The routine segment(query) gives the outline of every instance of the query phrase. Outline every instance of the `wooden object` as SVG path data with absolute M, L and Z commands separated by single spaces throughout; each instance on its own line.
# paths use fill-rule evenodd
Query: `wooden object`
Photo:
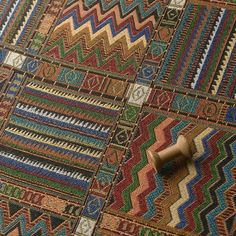
M 190 145 L 190 143 L 186 138 L 185 136 L 181 135 L 180 135 L 177 140 L 177 143 L 159 152 L 155 152 L 147 151 L 148 157 L 152 161 L 153 165 L 157 172 L 158 171 L 159 171 L 163 165 L 171 161 L 177 160 L 183 160 L 183 161 L 188 158 L 191 158 L 193 153 L 192 152 Z

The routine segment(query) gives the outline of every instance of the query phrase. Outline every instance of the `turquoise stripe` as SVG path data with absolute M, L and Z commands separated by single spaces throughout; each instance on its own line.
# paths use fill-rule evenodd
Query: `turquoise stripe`
M 232 147 L 233 159 L 228 164 L 223 167 L 224 173 L 226 179 L 225 183 L 220 186 L 216 191 L 217 197 L 218 200 L 219 198 L 219 205 L 212 210 L 207 216 L 208 224 L 210 229 L 211 235 L 218 235 L 219 232 L 218 231 L 217 227 L 216 216 L 218 215 L 227 208 L 226 199 L 225 200 L 226 196 L 224 194 L 227 189 L 228 189 L 235 183 L 234 178 L 232 174 L 232 170 L 236 165 L 236 142 L 235 142 L 230 145 Z
M 39 123 L 22 118 L 15 115 L 11 115 L 10 123 L 23 127 L 28 128 L 33 131 L 39 132 L 46 135 L 51 135 L 57 138 L 60 138 L 66 141 L 71 141 L 77 143 L 83 144 L 90 147 L 97 148 L 103 150 L 105 147 L 106 143 L 104 140 L 100 140 L 92 137 L 88 137 L 84 135 L 81 135 L 77 133 L 73 133 L 73 132 L 60 129 L 51 126 L 43 125 Z

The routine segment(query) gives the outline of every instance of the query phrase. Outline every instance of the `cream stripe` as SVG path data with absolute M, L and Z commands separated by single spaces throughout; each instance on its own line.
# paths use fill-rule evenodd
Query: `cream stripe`
M 171 222 L 168 223 L 168 226 L 173 227 L 174 227 L 180 222 L 180 218 L 178 212 L 178 208 L 185 202 L 189 199 L 189 194 L 187 189 L 187 185 L 196 175 L 197 174 L 195 166 L 193 161 L 190 163 L 189 163 L 187 167 L 188 167 L 189 175 L 186 176 L 179 184 L 180 196 L 181 196 L 170 208 L 170 210 L 172 218 Z M 210 133 L 213 129 L 212 128 L 208 128 L 205 130 L 195 138 L 194 137 L 194 141 L 196 145 L 197 152 L 195 153 L 193 158 L 196 159 L 204 153 L 204 147 L 202 141 L 202 139 Z
M 42 91 L 49 94 L 54 94 L 54 95 L 70 99 L 81 102 L 102 107 L 108 109 L 116 110 L 120 110 L 120 107 L 114 104 L 106 102 L 101 102 L 103 101 L 92 99 L 94 98 L 89 98 L 78 95 L 76 95 L 58 90 L 41 85 L 31 82 L 26 86 L 38 91 Z
M 4 23 L 1 30 L 0 31 L 0 36 L 2 35 L 6 28 L 13 15 L 15 10 L 20 2 L 20 0 L 17 0 L 13 5 L 13 6 L 8 14 L 7 19 Z
M 17 32 L 17 34 L 16 34 L 14 39 L 13 40 L 12 46 L 13 45 L 15 45 L 20 36 L 24 29 L 24 28 L 28 21 L 36 5 L 38 0 L 34 0 L 29 11 L 24 17 L 24 22 L 22 21 L 23 24 Z
M 14 39 L 13 40 L 12 46 L 13 45 L 15 45 L 20 36 L 24 29 L 24 28 L 28 21 L 36 5 L 38 0 L 34 0 L 32 4 L 29 13 L 28 11 L 24 18 L 24 22 L 22 26 L 21 26 L 19 30 L 17 30 L 17 34 L 16 34 Z
M 105 31 L 107 33 L 109 44 L 110 45 L 114 44 L 117 41 L 121 38 L 124 37 L 126 38 L 126 42 L 128 47 L 128 49 L 130 49 L 134 46 L 139 45 L 137 44 L 142 43 L 145 48 L 147 44 L 145 36 L 143 36 L 138 39 L 134 42 L 131 42 L 130 38 L 128 36 L 129 34 L 127 29 L 124 30 L 120 33 L 114 37 L 113 36 L 109 25 L 107 25 L 98 31 L 94 34 L 92 30 L 91 24 L 92 23 L 88 22 L 85 24 L 84 24 L 77 29 L 75 31 L 73 24 L 73 20 L 71 16 L 70 18 L 65 21 L 56 27 L 55 30 L 60 29 L 60 27 L 64 25 L 69 23 L 72 35 L 74 36 L 81 31 L 87 28 L 89 29 L 90 34 L 90 38 L 93 40 Z
M 217 21 L 214 27 L 214 29 L 211 35 L 209 40 L 208 41 L 206 48 L 200 63 L 198 67 L 197 72 L 195 75 L 191 84 L 191 88 L 194 89 L 195 89 L 200 75 L 204 65 L 205 65 L 205 60 L 206 60 L 210 50 L 213 41 L 220 26 L 222 20 L 225 13 L 225 9 L 221 9 L 220 16 L 219 16 Z
M 236 43 L 236 32 L 235 34 L 234 32 L 233 37 L 229 42 L 230 45 L 227 47 L 226 52 L 226 56 L 225 56 L 221 66 L 221 69 L 219 71 L 219 75 L 218 75 L 216 80 L 214 81 L 216 84 L 217 85 L 213 85 L 213 89 L 211 93 L 215 96 L 219 88 L 221 82 L 223 78 L 223 76 L 227 67 L 229 59 L 230 59 L 231 55 Z
M 19 130 L 16 128 L 10 128 L 8 127 L 4 130 L 10 133 L 18 135 L 28 139 L 36 141 L 47 144 L 53 146 L 62 148 L 68 150 L 91 156 L 96 158 L 100 158 L 101 156 L 101 152 L 87 148 L 85 149 L 78 145 L 74 145 L 70 143 L 63 141 L 59 141 L 53 138 L 44 137 L 43 135 L 31 133 L 32 132 Z

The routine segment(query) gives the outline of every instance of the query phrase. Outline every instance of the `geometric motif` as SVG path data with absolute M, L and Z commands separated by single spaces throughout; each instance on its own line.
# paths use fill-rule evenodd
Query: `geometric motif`
M 65 68 L 64 69 L 63 68 L 58 76 L 57 81 L 60 82 L 67 84 L 69 84 L 75 86 L 80 86 L 82 84 L 85 74 L 79 71 L 75 71 Z
M 76 230 L 76 235 L 91 236 L 93 232 L 96 222 L 97 221 L 94 221 L 85 217 L 82 217 L 78 226 Z
M 133 123 L 136 121 L 140 108 L 132 105 L 126 104 L 126 105 L 121 118 L 122 118 L 122 121 L 125 121 Z
M 226 115 L 226 121 L 229 122 L 236 122 L 236 108 L 234 107 L 229 107 L 229 108 Z
M 96 230 L 100 233 L 99 235 L 114 235 L 122 232 L 128 235 L 161 235 L 168 235 L 159 230 L 155 230 L 154 228 L 148 227 L 143 227 L 139 224 L 134 221 L 126 219 L 123 219 L 112 214 L 104 213 L 102 219 L 101 223 L 98 230 Z M 171 236 L 176 234 L 167 233 Z
M 93 195 L 89 195 L 88 199 L 87 200 L 87 204 L 83 210 L 83 215 L 91 218 L 96 220 L 99 216 L 101 209 L 103 205 L 104 201 L 103 199 Z
M 151 34 L 157 23 L 159 18 L 163 11 L 167 2 L 163 0 L 147 1 L 141 1 L 137 0 L 131 1 L 124 0 L 120 1 L 113 0 L 111 4 L 105 1 L 101 4 L 97 1 L 88 1 L 84 0 L 79 2 L 73 1 L 68 2 L 62 13 L 61 17 L 58 19 L 56 27 L 51 35 L 46 47 L 43 51 L 44 55 L 70 62 L 109 72 L 112 72 L 128 76 L 133 79 L 143 54 L 145 48 L 151 37 Z
M 138 79 L 137 80 L 139 83 L 150 84 L 154 78 L 155 74 L 155 67 L 150 65 L 144 64 L 143 64 L 141 69 L 138 75 Z M 154 50 L 153 48 L 152 53 Z M 153 54 L 152 55 L 153 57 Z
M 178 162 L 167 166 L 159 173 L 155 172 L 147 157 L 146 150 L 158 151 L 176 142 L 177 134 L 183 134 L 190 135 L 198 129 L 196 125 L 187 121 L 174 119 L 148 113 L 141 118 L 140 127 L 131 145 L 129 157 L 122 166 L 121 170 L 122 176 L 118 181 L 113 190 L 108 209 L 123 212 L 132 217 L 136 216 L 162 224 L 166 224 L 193 233 L 206 235 L 210 232 L 216 235 L 226 235 L 230 234 L 224 224 L 225 220 L 230 218 L 234 212 L 234 200 L 231 193 L 236 191 L 235 186 L 236 144 L 236 137 L 235 133 L 225 131 L 206 127 L 203 131 L 198 132 L 194 139 L 197 149 L 192 162 L 177 168 Z
M 32 73 L 36 72 L 40 64 L 39 61 L 35 60 L 31 58 L 26 58 L 25 63 L 24 61 L 24 65 L 22 69 L 26 70 L 27 71 Z
M 129 128 L 122 126 L 118 126 L 115 131 L 114 138 L 113 136 L 112 143 L 122 147 L 123 146 L 127 145 L 127 141 L 128 142 L 131 131 Z
M 156 79 L 156 84 L 165 83 L 172 85 L 176 85 L 209 93 L 213 95 L 222 95 L 230 98 L 234 98 L 236 90 L 235 81 L 235 62 L 236 50 L 235 46 L 236 38 L 236 30 L 235 23 L 236 11 L 220 8 L 201 6 L 191 3 L 187 3 L 183 18 L 177 28 L 159 73 Z M 176 17 L 177 11 L 176 9 L 169 9 L 165 15 L 168 24 Z M 170 62 L 172 61 L 176 62 L 173 64 Z M 198 30 L 191 30 L 198 28 Z
M 9 52 L 4 61 L 5 64 L 15 67 L 20 69 L 22 66 L 26 57 L 17 53 L 13 52 Z
M 129 97 L 128 103 L 140 106 L 142 106 L 142 104 L 146 101 L 148 96 L 150 92 L 150 91 L 149 87 L 142 85 L 136 84 L 134 84 L 130 86 L 128 93 L 126 96 Z
M 11 201 L 2 200 L 0 203 L 0 234 L 3 235 L 13 236 L 20 235 L 47 235 L 64 236 L 69 235 L 72 231 L 74 223 L 75 225 L 75 220 L 72 220 L 67 217 L 62 219 L 60 216 L 51 216 L 47 213 L 37 209 L 29 208 L 23 205 L 19 205 Z
M 48 236 L 159 235 L 234 235 L 235 223 L 236 108 L 234 100 L 236 96 L 236 5 L 235 1 L 165 0 L 68 0 L 0 0 L 0 235 L 13 236 Z M 193 158 L 185 163 L 174 161 L 166 165 L 158 172 L 154 170 L 147 157 L 147 151 L 159 151 L 175 143 L 179 135 L 186 136 L 195 152 Z
M 104 163 L 102 167 L 103 170 L 111 172 L 115 172 L 119 165 L 123 157 L 124 152 L 123 149 L 120 149 L 112 146 L 107 148 L 105 155 Z
M 10 174 L 16 177 L 21 173 L 20 177 L 26 181 L 28 180 L 30 174 L 37 173 L 37 177 L 30 179 L 35 184 L 53 187 L 55 191 L 60 191 L 65 194 L 69 194 L 73 197 L 83 197 L 89 187 L 93 174 L 97 167 L 107 140 L 112 125 L 119 113 L 119 106 L 109 103 L 96 100 L 77 94 L 69 93 L 44 83 L 34 82 L 29 82 L 24 88 L 5 128 L 1 138 L 1 144 L 16 148 L 19 152 L 11 151 L 3 146 L 1 150 L 1 164 L 5 167 L 1 170 Z M 45 162 L 49 157 L 49 161 Z
M 97 174 L 96 178 L 91 187 L 91 188 L 97 195 L 102 196 L 106 196 L 108 193 L 110 189 L 113 179 L 113 175 L 102 170 L 100 170 Z

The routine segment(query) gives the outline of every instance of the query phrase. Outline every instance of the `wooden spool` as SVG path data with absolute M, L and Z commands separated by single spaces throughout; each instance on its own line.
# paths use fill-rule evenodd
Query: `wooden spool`
M 147 151 L 148 157 L 151 161 L 153 164 L 153 165 L 157 172 L 158 171 L 162 168 L 163 165 L 171 161 L 178 160 L 184 161 L 186 159 L 191 158 L 193 154 L 190 145 L 190 141 L 189 143 L 185 136 L 181 135 L 180 135 L 177 140 L 177 143 L 159 152 L 155 152 Z

